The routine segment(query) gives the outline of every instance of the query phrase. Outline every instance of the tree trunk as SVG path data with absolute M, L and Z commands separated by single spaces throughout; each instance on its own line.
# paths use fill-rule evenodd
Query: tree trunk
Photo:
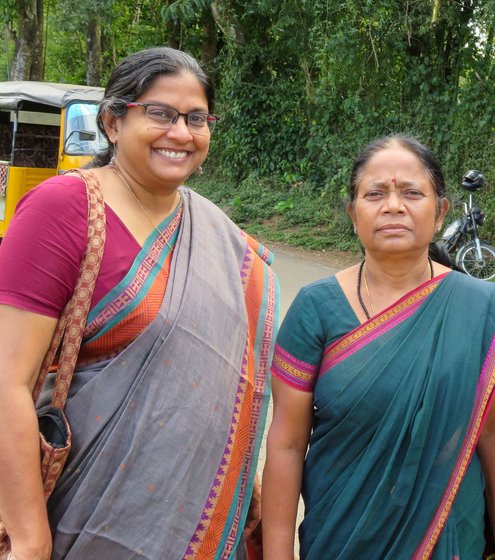
M 431 21 L 432 25 L 435 25 L 438 19 L 440 13 L 441 1 L 442 0 L 433 0 L 432 11 L 432 17 Z
M 21 80 L 43 80 L 43 0 L 19 0 L 17 3 L 18 12 L 17 25 L 17 29 L 14 35 L 15 46 L 10 79 L 18 81 Z
M 102 56 L 101 33 L 101 23 L 98 15 L 94 14 L 89 18 L 86 34 L 86 79 L 87 85 L 99 87 L 102 75 Z
M 239 21 L 235 14 L 226 3 L 221 0 L 217 0 L 211 4 L 211 12 L 216 23 L 224 35 L 227 41 L 231 42 L 237 46 L 244 47 L 246 42 L 243 30 Z
M 214 65 L 214 61 L 217 54 L 217 42 L 215 22 L 211 14 L 207 12 L 203 26 L 203 37 L 201 51 L 201 62 L 211 69 Z
M 492 59 L 494 51 L 495 25 L 495 19 L 492 14 L 491 22 L 488 27 L 488 30 L 486 38 L 486 43 L 484 53 L 484 57 L 486 62 L 488 62 Z
M 178 27 L 175 23 L 171 21 L 167 21 L 166 25 L 167 29 L 167 45 L 172 48 L 179 49 L 181 45 L 180 36 L 180 31 Z
M 166 23 L 167 35 L 167 46 L 177 49 L 181 49 L 181 39 L 180 26 L 176 23 L 170 19 L 167 19 Z M 166 4 L 169 6 L 174 3 L 175 0 L 167 0 Z

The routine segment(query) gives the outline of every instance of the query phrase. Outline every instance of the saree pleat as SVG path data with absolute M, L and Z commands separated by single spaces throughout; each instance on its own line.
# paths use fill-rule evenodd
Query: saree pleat
M 452 560 L 458 556 L 463 560 L 480 559 L 483 551 L 483 479 L 479 461 L 474 451 L 495 381 L 494 349 L 490 348 L 495 332 L 495 296 L 493 287 L 454 273 L 428 282 L 326 349 L 314 391 L 315 419 L 304 471 L 303 494 L 306 510 L 300 530 L 301 560 L 328 558 L 339 560 L 359 558 L 382 559 L 430 558 Z M 468 510 L 470 527 L 465 523 Z M 463 491 L 464 480 L 469 491 Z
M 81 560 L 89 557 L 111 559 L 239 559 L 245 554 L 241 537 L 250 497 L 269 392 L 266 372 L 273 348 L 272 342 L 277 322 L 277 279 L 243 233 L 216 207 L 192 191 L 182 190 L 184 208 L 180 230 L 170 267 L 168 282 L 160 310 L 149 326 L 115 358 L 81 368 L 75 375 L 65 412 L 73 429 L 73 448 L 69 462 L 48 505 L 54 536 L 53 559 Z

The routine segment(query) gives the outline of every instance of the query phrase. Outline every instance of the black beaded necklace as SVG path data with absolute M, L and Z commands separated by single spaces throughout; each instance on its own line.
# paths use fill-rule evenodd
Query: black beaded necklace
M 362 298 L 361 289 L 363 270 L 365 263 L 365 258 L 361 263 L 358 271 L 357 284 L 357 294 L 359 302 L 368 320 L 370 319 L 370 315 L 366 306 Z M 430 279 L 433 279 L 434 275 L 433 263 L 431 258 L 428 255 L 428 260 L 430 271 Z M 368 296 L 372 309 L 374 315 L 373 303 L 372 305 L 370 294 L 367 288 Z M 366 287 L 368 287 L 366 281 Z

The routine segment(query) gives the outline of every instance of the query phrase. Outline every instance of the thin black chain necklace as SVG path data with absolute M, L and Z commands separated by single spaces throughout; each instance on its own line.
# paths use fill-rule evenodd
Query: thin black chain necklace
M 370 314 L 363 300 L 361 292 L 362 279 L 363 275 L 363 271 L 365 263 L 365 258 L 361 263 L 358 271 L 357 284 L 357 294 L 359 302 L 368 320 L 370 319 Z M 366 277 L 366 273 L 364 270 L 364 277 L 367 294 L 370 304 L 373 316 L 375 312 L 371 298 Z M 430 271 L 430 279 L 433 279 L 434 275 L 433 263 L 431 258 L 428 255 L 428 260 Z

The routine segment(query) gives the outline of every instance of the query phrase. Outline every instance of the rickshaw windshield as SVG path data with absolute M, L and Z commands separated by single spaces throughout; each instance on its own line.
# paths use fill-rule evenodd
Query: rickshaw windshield
M 107 141 L 98 129 L 96 120 L 98 109 L 98 105 L 94 103 L 88 103 L 74 102 L 67 106 L 64 148 L 64 152 L 70 155 L 88 155 L 93 156 L 102 151 L 107 147 Z

